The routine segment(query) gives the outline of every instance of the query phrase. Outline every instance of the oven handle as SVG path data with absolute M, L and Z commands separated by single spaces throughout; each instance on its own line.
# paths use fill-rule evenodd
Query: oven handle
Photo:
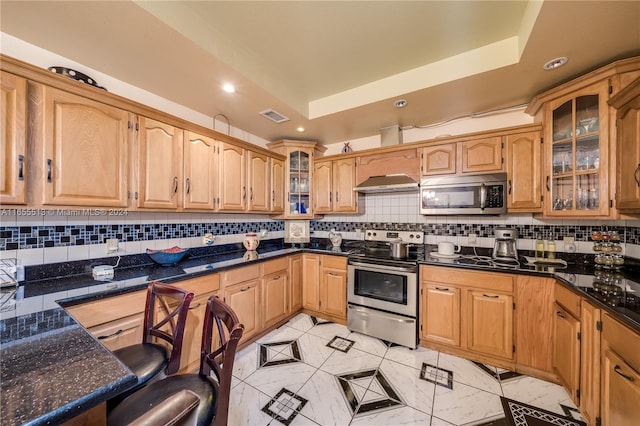
M 357 308 L 349 304 L 348 306 L 347 306 L 349 310 L 352 310 L 360 314 L 362 314 L 367 316 L 370 314 L 366 310 Z M 402 323 L 414 323 L 415 319 L 392 318 L 387 318 L 390 320 Z
M 389 266 L 380 267 L 367 263 L 353 261 L 349 261 L 349 265 L 355 266 L 356 267 L 360 267 L 364 269 L 371 270 L 387 272 L 392 271 L 404 272 L 415 273 L 417 268 L 414 266 L 401 267 Z

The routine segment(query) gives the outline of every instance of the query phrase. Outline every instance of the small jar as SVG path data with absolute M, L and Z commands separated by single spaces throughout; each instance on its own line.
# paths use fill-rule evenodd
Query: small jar
M 609 243 L 604 243 L 606 244 L 602 244 L 601 249 L 602 252 L 604 253 L 608 253 L 612 251 L 612 245 Z
M 243 243 L 244 246 L 247 251 L 254 251 L 258 248 L 259 244 L 259 240 L 255 232 L 246 233 Z
M 613 264 L 617 266 L 623 265 L 624 263 L 624 259 L 622 256 L 618 255 L 614 255 L 613 258 Z
M 591 235 L 592 240 L 595 241 L 599 241 L 602 239 L 602 235 L 600 231 L 593 231 Z

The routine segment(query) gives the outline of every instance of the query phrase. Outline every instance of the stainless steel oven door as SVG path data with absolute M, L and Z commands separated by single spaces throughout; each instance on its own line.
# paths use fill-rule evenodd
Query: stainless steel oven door
M 360 262 L 350 262 L 348 267 L 347 294 L 348 302 L 362 306 L 386 311 L 412 317 L 417 317 L 417 278 L 416 267 L 410 264 L 406 267 L 384 266 Z

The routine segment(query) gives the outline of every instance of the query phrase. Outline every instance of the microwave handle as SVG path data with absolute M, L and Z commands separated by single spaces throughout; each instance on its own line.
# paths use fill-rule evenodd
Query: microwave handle
M 485 209 L 486 205 L 486 203 L 487 193 L 485 184 L 484 183 L 480 185 L 480 209 L 483 210 Z

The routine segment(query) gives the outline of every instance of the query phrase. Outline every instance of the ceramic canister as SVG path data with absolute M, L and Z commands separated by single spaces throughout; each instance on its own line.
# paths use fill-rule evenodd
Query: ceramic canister
M 256 234 L 256 233 L 251 232 L 246 234 L 244 240 L 243 239 L 243 244 L 246 250 L 250 251 L 254 251 L 258 248 L 259 244 L 259 240 L 257 235 Z

